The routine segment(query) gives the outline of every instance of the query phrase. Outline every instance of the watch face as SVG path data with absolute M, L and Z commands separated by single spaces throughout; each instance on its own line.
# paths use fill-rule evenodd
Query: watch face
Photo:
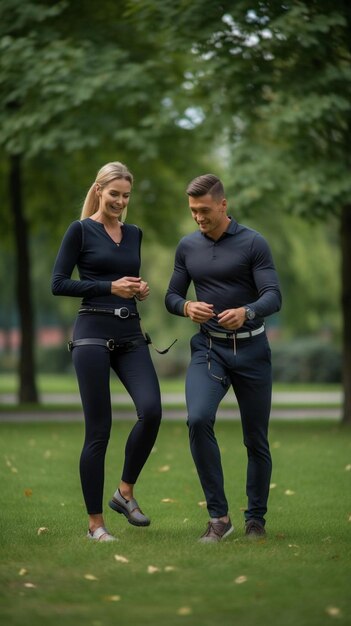
M 255 312 L 248 307 L 246 309 L 246 315 L 248 320 L 253 320 L 255 317 Z

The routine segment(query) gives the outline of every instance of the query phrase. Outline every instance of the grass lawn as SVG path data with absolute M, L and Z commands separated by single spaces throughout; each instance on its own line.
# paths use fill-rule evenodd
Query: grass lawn
M 137 486 L 136 496 L 153 521 L 149 528 L 133 528 L 123 517 L 106 508 L 106 525 L 120 540 L 114 543 L 97 544 L 86 539 L 86 521 L 78 477 L 78 460 L 83 434 L 83 424 L 0 424 L 1 472 L 2 493 L 0 566 L 1 584 L 0 617 L 4 625 L 67 626 L 174 626 L 184 624 L 191 626 L 322 626 L 335 623 L 341 626 L 351 623 L 350 575 L 351 571 L 351 444 L 350 431 L 328 422 L 272 422 L 270 436 L 274 466 L 267 523 L 268 537 L 265 541 L 249 542 L 243 536 L 243 509 L 246 503 L 245 490 L 246 454 L 241 442 L 240 424 L 218 421 L 217 435 L 221 448 L 231 515 L 236 531 L 220 545 L 200 545 L 196 540 L 205 528 L 207 513 L 201 504 L 203 497 L 188 449 L 186 425 L 179 422 L 164 422 L 157 443 Z M 120 474 L 125 441 L 131 425 L 126 422 L 115 422 L 106 461 L 105 503 L 115 489 Z M 117 555 L 129 561 L 115 560 Z

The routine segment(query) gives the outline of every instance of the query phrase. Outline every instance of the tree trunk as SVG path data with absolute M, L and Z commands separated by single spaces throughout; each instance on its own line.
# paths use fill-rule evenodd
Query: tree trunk
M 351 205 L 347 205 L 342 208 L 341 223 L 341 239 L 342 261 L 342 308 L 343 330 L 343 357 L 342 364 L 343 378 L 344 400 L 342 422 L 345 424 L 351 424 Z
M 30 266 L 29 245 L 28 226 L 24 215 L 22 193 L 21 157 L 17 155 L 11 157 L 9 186 L 11 209 L 14 221 L 14 235 L 17 264 L 16 271 L 16 295 L 20 321 L 21 336 L 19 366 L 19 402 L 34 403 L 38 402 L 38 394 L 36 389 L 34 356 L 35 334 L 32 301 L 30 285 Z

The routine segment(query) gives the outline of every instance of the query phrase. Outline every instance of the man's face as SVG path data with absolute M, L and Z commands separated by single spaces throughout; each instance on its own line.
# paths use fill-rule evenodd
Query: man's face
M 214 239 L 220 236 L 224 231 L 226 229 L 228 220 L 226 212 L 227 206 L 226 199 L 215 199 L 209 194 L 198 197 L 193 197 L 189 196 L 189 206 L 193 218 L 198 225 L 201 232 Z

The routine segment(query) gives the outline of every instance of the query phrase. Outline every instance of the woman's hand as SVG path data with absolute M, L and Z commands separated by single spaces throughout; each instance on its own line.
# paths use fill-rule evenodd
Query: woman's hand
M 145 281 L 142 281 L 140 277 L 129 277 L 127 276 L 112 282 L 111 285 L 111 293 L 129 299 L 134 297 L 139 294 L 141 289 L 141 284 Z
M 147 282 L 141 280 L 139 294 L 136 294 L 135 296 L 139 301 L 143 301 L 144 300 L 149 296 L 150 290 Z

